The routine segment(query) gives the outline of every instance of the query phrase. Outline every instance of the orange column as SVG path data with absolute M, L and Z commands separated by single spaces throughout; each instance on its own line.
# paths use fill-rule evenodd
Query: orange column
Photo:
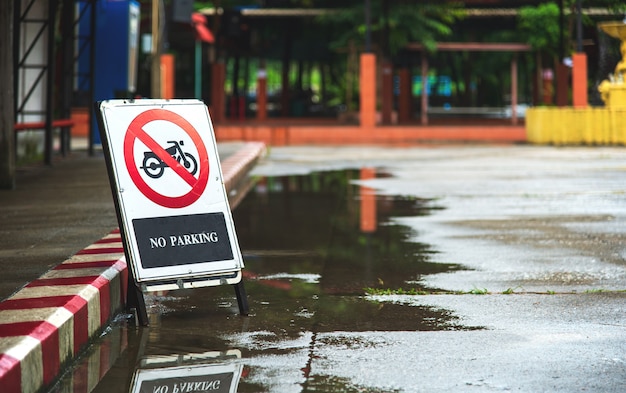
M 588 107 L 587 84 L 587 57 L 585 53 L 575 53 L 573 56 L 573 68 L 572 72 L 573 90 L 573 107 Z
M 257 120 L 266 120 L 267 116 L 267 71 L 264 69 L 259 69 L 257 76 Z
M 360 60 L 360 123 L 361 127 L 375 127 L 376 121 L 376 56 L 371 53 L 362 53 Z
M 392 124 L 393 99 L 393 71 L 391 63 L 387 62 L 383 65 L 382 80 L 382 124 Z
M 225 64 L 222 62 L 217 62 L 212 65 L 211 86 L 211 116 L 214 122 L 221 122 L 225 117 L 225 96 L 224 92 L 225 72 Z
M 163 99 L 170 99 L 174 98 L 175 86 L 175 75 L 174 54 L 163 54 L 160 59 L 161 71 L 161 90 Z
M 398 110 L 398 118 L 399 122 L 407 122 L 410 120 L 411 102 L 411 94 L 410 73 L 408 68 L 403 68 L 398 71 L 399 77 L 399 87 Z
M 369 187 L 361 186 L 360 189 L 361 204 L 360 226 L 360 230 L 365 233 L 371 233 L 376 231 L 377 227 L 377 222 L 376 201 L 375 190 Z M 360 180 L 372 179 L 376 177 L 376 173 L 374 168 L 361 168 L 360 175 Z

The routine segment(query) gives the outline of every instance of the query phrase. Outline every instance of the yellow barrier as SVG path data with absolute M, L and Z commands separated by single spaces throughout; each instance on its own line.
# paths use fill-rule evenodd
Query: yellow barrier
M 527 138 L 527 142 L 539 144 L 541 143 L 540 136 L 540 130 L 541 124 L 540 118 L 542 113 L 540 109 L 530 109 L 526 111 L 525 120 L 525 125 Z
M 538 144 L 571 145 L 626 145 L 626 108 L 575 108 L 567 107 L 551 108 L 541 107 L 539 108 L 529 108 L 526 113 L 526 125 L 527 139 L 529 143 Z
M 616 144 L 626 145 L 626 108 L 620 108 L 611 110 L 612 120 L 612 128 L 613 134 L 612 134 Z

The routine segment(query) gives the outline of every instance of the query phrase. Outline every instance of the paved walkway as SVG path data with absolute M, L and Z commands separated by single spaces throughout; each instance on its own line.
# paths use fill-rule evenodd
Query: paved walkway
M 18 169 L 17 190 L 0 192 L 0 259 L 4 271 L 0 285 L 0 385 L 9 392 L 35 392 L 54 381 L 65 363 L 69 362 L 108 322 L 122 308 L 125 297 L 127 270 L 105 163 L 102 152 L 90 157 L 82 151 L 57 161 L 51 168 L 38 165 Z M 225 143 L 218 146 L 224 181 L 232 209 L 246 192 L 245 178 L 265 149 L 262 143 Z

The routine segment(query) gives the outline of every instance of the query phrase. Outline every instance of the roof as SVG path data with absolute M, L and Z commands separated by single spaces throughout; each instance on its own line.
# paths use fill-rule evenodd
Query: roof
M 321 8 L 244 8 L 239 10 L 242 16 L 262 18 L 263 17 L 313 17 L 339 11 L 337 9 Z M 502 17 L 516 17 L 519 13 L 519 7 L 517 8 L 465 8 L 466 15 L 471 18 Z M 606 8 L 583 8 L 583 14 L 591 16 L 615 16 L 616 13 Z M 224 13 L 224 9 L 210 7 L 199 10 L 199 12 L 205 15 L 220 15 Z M 570 10 L 566 8 L 564 14 L 570 14 Z

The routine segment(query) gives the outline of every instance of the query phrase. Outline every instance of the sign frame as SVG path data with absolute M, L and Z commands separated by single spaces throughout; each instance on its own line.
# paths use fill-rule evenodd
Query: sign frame
M 114 201 L 130 274 L 136 285 L 147 291 L 155 291 L 212 286 L 226 284 L 234 285 L 241 305 L 243 300 L 247 313 L 247 301 L 239 297 L 244 295 L 241 270 L 244 266 L 225 187 L 213 127 L 208 110 L 204 102 L 194 99 L 117 99 L 97 102 L 95 106 Z M 193 233 L 188 233 L 189 228 L 195 228 Z

